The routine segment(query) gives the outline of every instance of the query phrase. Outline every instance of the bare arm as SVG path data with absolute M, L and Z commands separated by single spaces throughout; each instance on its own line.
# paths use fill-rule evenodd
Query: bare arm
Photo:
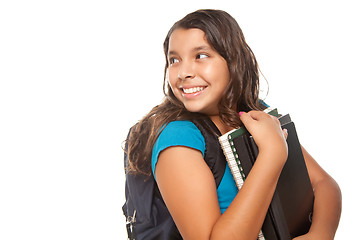
M 272 197 L 281 171 L 286 159 L 287 153 L 285 140 L 277 120 L 261 112 L 252 112 L 240 117 L 254 138 L 259 148 L 259 154 L 257 160 L 243 186 L 232 203 L 222 216 L 218 203 L 215 183 L 212 173 L 204 161 L 201 152 L 190 148 L 178 146 L 168 148 L 160 153 L 155 173 L 160 191 L 173 218 L 184 239 L 256 239 L 263 222 Z
M 310 177 L 314 191 L 315 198 L 312 225 L 310 229 L 309 233 L 303 236 L 294 238 L 300 240 L 305 239 L 309 239 L 328 240 L 333 239 L 338 226 L 341 212 L 341 205 L 342 201 L 341 192 L 337 183 L 324 171 L 307 151 L 302 147 L 302 149 Z

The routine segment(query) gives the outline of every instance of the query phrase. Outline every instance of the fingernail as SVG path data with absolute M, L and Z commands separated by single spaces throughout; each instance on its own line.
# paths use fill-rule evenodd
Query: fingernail
M 242 112 L 239 112 L 239 116 L 240 116 L 245 112 L 240 111 Z

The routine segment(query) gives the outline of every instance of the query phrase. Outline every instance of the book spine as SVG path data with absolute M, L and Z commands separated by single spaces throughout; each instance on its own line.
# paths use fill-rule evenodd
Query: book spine
M 240 190 L 242 186 L 244 183 L 245 175 L 241 167 L 239 159 L 235 156 L 236 150 L 233 144 L 230 145 L 229 140 L 226 136 L 225 138 L 219 138 L 219 141 L 222 148 L 228 164 L 233 176 L 236 183 L 238 189 Z

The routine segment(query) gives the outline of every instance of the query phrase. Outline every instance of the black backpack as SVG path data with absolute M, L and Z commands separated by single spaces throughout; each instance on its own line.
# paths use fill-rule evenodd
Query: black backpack
M 153 176 L 138 175 L 130 174 L 125 171 L 126 180 L 125 189 L 126 201 L 122 208 L 126 219 L 126 226 L 129 240 L 145 240 L 156 239 L 164 240 L 175 239 L 182 239 L 181 235 L 178 230 L 163 200 Z M 207 117 L 191 121 L 198 127 L 205 139 L 205 161 L 208 165 L 213 173 L 217 187 L 219 185 L 224 174 L 226 165 L 226 161 L 220 145 L 218 139 L 220 132 L 211 120 Z M 127 143 L 125 149 L 124 162 L 125 170 L 128 166 Z

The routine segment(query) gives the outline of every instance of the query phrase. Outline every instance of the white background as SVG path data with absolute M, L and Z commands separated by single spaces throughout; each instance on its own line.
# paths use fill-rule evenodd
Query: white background
M 164 59 L 162 45 L 165 35 L 173 23 L 189 12 L 202 8 L 224 9 L 236 18 L 257 58 L 261 69 L 269 83 L 269 94 L 265 101 L 285 113 L 289 111 L 296 124 L 301 142 L 327 172 L 335 178 L 343 191 L 343 212 L 336 239 L 359 238 L 361 207 L 361 181 L 359 176 L 361 140 L 360 94 L 362 41 L 360 5 L 355 1 L 162 1 L 158 3 L 151 1 L 83 1 L 79 0 L 47 1 L 13 1 L 0 2 L 0 230 L 0 239 L 125 239 L 124 219 L 121 210 L 124 199 L 124 183 L 122 143 L 130 127 L 162 99 L 162 86 Z

